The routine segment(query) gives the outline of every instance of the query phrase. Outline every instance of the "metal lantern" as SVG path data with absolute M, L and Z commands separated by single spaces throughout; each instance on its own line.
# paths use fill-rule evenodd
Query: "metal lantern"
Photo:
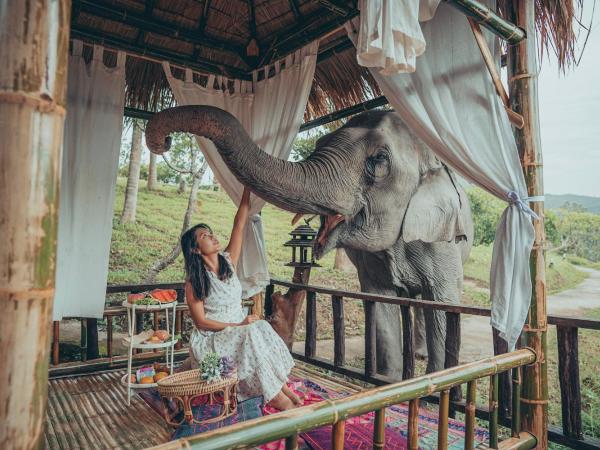
M 313 246 L 317 233 L 316 231 L 312 229 L 308 223 L 306 223 L 299 226 L 289 233 L 292 237 L 292 239 L 284 244 L 284 246 L 292 247 L 292 261 L 286 264 L 287 266 L 298 267 L 322 267 L 314 261 Z

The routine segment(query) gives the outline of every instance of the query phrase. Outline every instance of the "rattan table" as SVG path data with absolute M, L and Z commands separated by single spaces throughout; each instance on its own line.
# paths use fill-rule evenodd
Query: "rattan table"
M 201 369 L 195 369 L 168 376 L 158 381 L 158 389 L 161 396 L 164 417 L 167 423 L 176 427 L 180 426 L 184 420 L 190 423 L 210 423 L 222 420 L 237 412 L 237 399 L 236 395 L 238 380 L 235 373 L 228 377 L 215 382 L 208 383 L 201 379 Z M 195 398 L 208 395 L 208 404 L 216 404 L 216 394 L 221 394 L 223 406 L 219 415 L 205 420 L 195 420 L 191 405 Z M 179 413 L 172 414 L 169 410 L 168 403 L 170 399 L 176 400 L 183 406 L 184 416 L 179 422 L 174 421 L 174 416 Z

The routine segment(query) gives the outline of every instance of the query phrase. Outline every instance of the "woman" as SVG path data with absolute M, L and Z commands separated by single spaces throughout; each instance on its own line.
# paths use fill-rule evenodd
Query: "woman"
M 270 406 L 282 410 L 290 409 L 301 404 L 300 400 L 286 385 L 287 378 L 294 364 L 286 345 L 267 322 L 254 315 L 246 315 L 241 304 L 242 287 L 234 271 L 241 252 L 244 230 L 248 217 L 250 192 L 246 187 L 234 221 L 233 228 L 228 246 L 222 252 L 219 242 L 208 225 L 200 223 L 184 233 L 181 239 L 181 245 L 185 259 L 186 281 L 185 285 L 186 301 L 195 326 L 190 339 L 191 352 L 197 366 L 208 352 L 214 352 L 221 356 L 229 356 L 236 362 L 239 382 L 238 397 L 241 401 L 261 395 Z

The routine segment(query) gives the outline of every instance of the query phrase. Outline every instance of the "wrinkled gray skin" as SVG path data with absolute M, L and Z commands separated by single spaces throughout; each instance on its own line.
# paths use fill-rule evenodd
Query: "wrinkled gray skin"
M 168 150 L 169 139 L 165 137 L 172 132 L 183 131 L 206 137 L 214 142 L 224 160 L 239 181 L 270 203 L 292 212 L 322 215 L 319 236 L 330 231 L 322 245 L 316 245 L 315 253 L 318 258 L 337 247 L 345 248 L 358 273 L 362 290 L 370 293 L 416 297 L 450 303 L 459 303 L 464 263 L 469 253 L 473 235 L 472 220 L 466 196 L 451 177 L 450 172 L 434 155 L 425 144 L 413 135 L 395 113 L 379 111 L 367 112 L 353 118 L 344 126 L 319 140 L 313 153 L 305 161 L 294 163 L 271 157 L 260 149 L 249 137 L 235 118 L 220 109 L 204 106 L 185 106 L 165 110 L 155 115 L 146 127 L 146 143 L 155 154 Z M 378 372 L 399 379 L 402 372 L 402 338 L 399 306 L 378 304 L 376 310 Z M 425 314 L 428 372 L 442 369 L 444 365 L 445 343 L 445 314 L 427 310 Z M 342 215 L 345 219 L 331 231 L 324 224 L 330 216 Z

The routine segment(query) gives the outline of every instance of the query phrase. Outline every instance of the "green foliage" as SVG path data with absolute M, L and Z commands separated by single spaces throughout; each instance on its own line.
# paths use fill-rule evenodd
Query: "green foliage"
M 556 218 L 557 228 L 560 234 L 561 239 L 566 247 L 565 251 L 594 262 L 600 262 L 600 215 L 583 212 L 574 212 L 562 209 L 557 211 Z
M 506 203 L 477 187 L 472 187 L 467 190 L 473 216 L 474 224 L 474 245 L 486 245 L 494 242 L 496 228 L 501 215 L 506 206 Z
M 300 161 L 306 159 L 313 151 L 315 147 L 317 140 L 327 133 L 320 131 L 316 131 L 312 133 L 307 133 L 301 137 L 299 134 L 294 141 L 292 147 L 291 156 L 294 161 Z

